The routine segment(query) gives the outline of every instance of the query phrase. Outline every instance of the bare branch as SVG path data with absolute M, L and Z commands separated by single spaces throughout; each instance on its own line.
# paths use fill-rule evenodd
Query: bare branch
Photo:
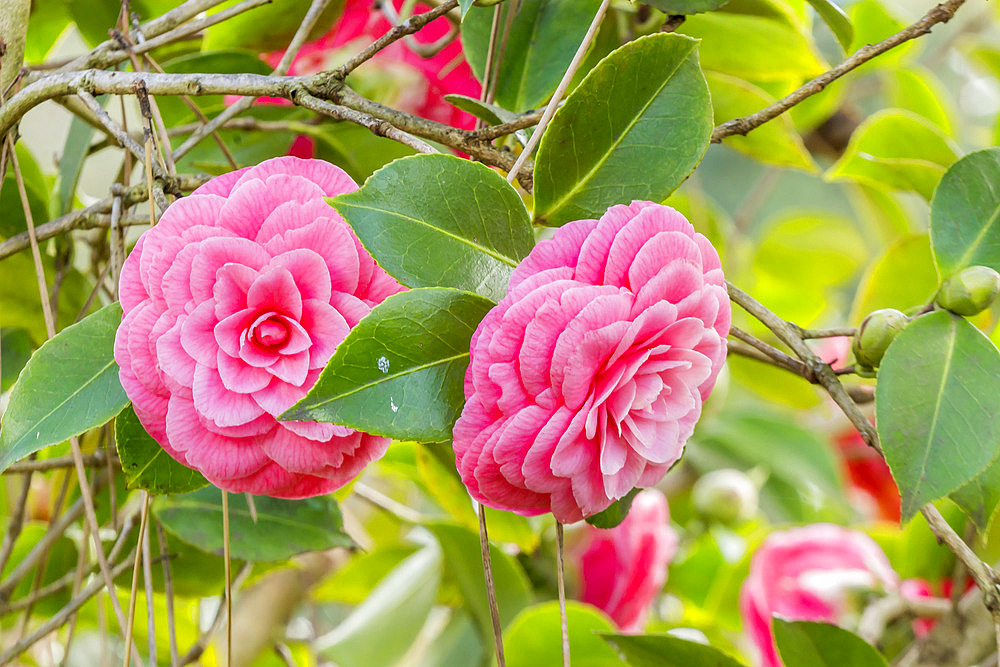
M 948 0 L 931 9 L 923 18 L 901 31 L 874 45 L 869 44 L 861 48 L 837 66 L 818 76 L 775 103 L 751 115 L 727 121 L 716 127 L 712 133 L 711 142 L 717 143 L 727 136 L 736 135 L 745 135 L 752 130 L 775 118 L 806 99 L 822 91 L 826 86 L 875 57 L 901 44 L 930 32 L 934 25 L 948 22 L 965 0 Z

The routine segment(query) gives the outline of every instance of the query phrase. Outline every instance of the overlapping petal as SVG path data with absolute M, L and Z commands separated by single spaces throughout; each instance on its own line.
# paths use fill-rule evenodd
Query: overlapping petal
M 648 201 L 611 207 L 601 219 L 569 223 L 537 246 L 512 274 L 508 295 L 482 320 L 471 342 L 471 361 L 466 376 L 466 406 L 454 429 L 455 460 L 466 486 L 479 502 L 527 515 L 551 511 L 562 522 L 572 522 L 601 511 L 635 487 L 652 486 L 680 456 L 724 361 L 731 313 L 718 256 L 710 244 L 674 209 Z
M 389 440 L 334 425 L 276 421 L 276 417 L 305 395 L 347 332 L 376 304 L 403 288 L 375 264 L 340 216 L 321 199 L 358 188 L 341 169 L 321 161 L 284 157 L 218 177 L 169 207 L 157 226 L 144 233 L 124 265 L 120 282 L 124 315 L 116 338 L 115 355 L 123 384 L 145 429 L 177 460 L 198 470 L 220 488 L 290 498 L 325 494 L 343 485 L 384 452 Z

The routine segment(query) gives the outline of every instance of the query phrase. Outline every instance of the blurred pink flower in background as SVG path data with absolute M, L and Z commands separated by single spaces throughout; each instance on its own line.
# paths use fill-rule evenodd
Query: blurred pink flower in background
M 639 633 L 644 628 L 649 607 L 666 582 L 668 565 L 676 552 L 678 541 L 676 533 L 669 523 L 669 510 L 665 496 L 657 489 L 648 489 L 637 494 L 628 515 L 620 525 L 611 529 L 599 529 L 589 525 L 584 527 L 585 537 L 577 549 L 582 601 L 599 608 L 609 615 L 624 633 Z
M 445 94 L 460 94 L 479 98 L 481 87 L 464 57 L 460 40 L 456 38 L 433 56 L 424 57 L 409 47 L 405 39 L 396 41 L 359 68 L 352 82 L 372 99 L 397 109 L 463 129 L 473 129 L 475 117 L 444 101 Z M 294 59 L 289 73 L 293 75 L 309 75 L 337 67 L 390 30 L 392 26 L 381 11 L 374 8 L 374 0 L 347 0 L 343 13 L 329 32 L 320 39 L 304 45 Z M 446 17 L 440 17 L 427 25 L 410 38 L 422 45 L 432 44 L 449 35 L 452 26 Z M 294 143 L 290 154 L 305 157 L 313 157 L 313 140 L 300 136 Z M 265 55 L 265 60 L 274 67 L 280 61 L 283 51 Z M 261 98 L 257 103 L 274 104 L 289 104 L 280 98 Z M 431 8 L 418 2 L 412 11 L 419 14 Z M 404 0 L 391 0 L 398 11 Z
M 935 587 L 926 579 L 910 578 L 902 581 L 899 587 L 899 595 L 905 599 L 916 601 L 925 598 L 943 598 L 947 600 L 951 598 L 954 586 L 951 577 L 940 580 Z M 918 617 L 913 620 L 912 625 L 915 636 L 919 638 L 925 636 L 933 629 L 937 622 L 937 618 L 924 618 Z M 966 576 L 964 593 L 976 587 L 975 582 L 970 576 Z
M 342 170 L 323 161 L 283 157 L 214 178 L 190 195 L 171 204 L 157 225 L 144 233 L 123 265 L 119 293 L 124 313 L 115 341 L 115 358 L 120 367 L 120 379 L 143 426 L 174 459 L 201 472 L 211 482 L 226 490 L 292 498 L 326 494 L 343 485 L 385 452 L 389 440 L 326 423 L 276 421 L 276 417 L 305 395 L 347 332 L 379 302 L 404 289 L 376 265 L 345 222 L 322 198 L 358 189 Z
M 781 665 L 774 643 L 771 618 L 774 613 L 793 620 L 810 620 L 837 623 L 849 609 L 851 593 L 897 587 L 899 579 L 881 548 L 869 537 L 863 533 L 832 524 L 814 524 L 807 526 L 773 533 L 766 538 L 753 555 L 748 576 L 740 591 L 740 608 L 745 630 L 760 651 L 762 664 L 766 667 L 777 667 Z
M 466 406 L 454 429 L 455 462 L 472 497 L 489 506 L 531 516 L 550 511 L 565 524 L 598 513 L 636 487 L 653 486 L 679 458 L 725 359 L 730 307 L 717 251 L 677 210 L 647 201 L 611 207 L 600 220 L 573 221 L 556 231 L 554 237 L 538 244 L 512 274 L 507 296 L 485 316 L 471 340 L 471 362 L 466 375 Z

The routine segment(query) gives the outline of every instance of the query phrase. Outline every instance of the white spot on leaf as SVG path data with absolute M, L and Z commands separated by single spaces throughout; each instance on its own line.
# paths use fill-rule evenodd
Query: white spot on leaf
M 377 365 L 380 371 L 384 373 L 387 373 L 389 369 L 389 360 L 384 356 L 380 356 L 377 361 Z

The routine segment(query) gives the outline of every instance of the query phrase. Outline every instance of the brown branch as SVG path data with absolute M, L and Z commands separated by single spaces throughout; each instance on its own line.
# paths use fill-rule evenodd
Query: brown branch
M 22 474 L 32 472 L 44 472 L 56 469 L 69 468 L 74 467 L 74 460 L 70 455 L 43 460 L 27 460 L 11 464 L 8 468 L 4 470 L 2 474 Z M 105 465 L 108 457 L 105 450 L 97 450 L 93 454 L 85 455 L 83 460 L 85 467 L 101 467 Z M 117 458 L 112 456 L 112 463 L 118 463 Z
M 74 229 L 83 229 L 109 226 L 107 216 L 111 211 L 115 197 L 109 197 L 83 209 L 77 210 L 37 227 L 36 232 L 38 240 L 42 241 L 59 235 Z M 189 192 L 209 180 L 210 176 L 201 174 L 185 174 L 166 178 L 168 185 L 181 191 Z M 22 233 L 0 242 L 0 260 L 29 247 L 30 241 L 28 233 Z M 123 207 L 128 207 L 146 200 L 148 195 L 146 183 L 140 183 L 124 190 L 121 197 Z M 123 218 L 122 225 L 127 224 L 127 220 Z
M 930 32 L 934 25 L 948 22 L 965 0 L 947 0 L 928 11 L 920 20 L 897 33 L 874 45 L 865 45 L 838 65 L 813 79 L 775 103 L 751 115 L 726 121 L 715 128 L 711 138 L 712 143 L 717 143 L 727 136 L 736 135 L 745 135 L 752 130 L 775 118 L 811 96 L 820 92 L 831 83 L 875 57 L 901 44 Z
M 335 119 L 349 121 L 367 128 L 375 135 L 392 139 L 409 147 L 421 153 L 437 153 L 438 151 L 424 141 L 405 132 L 384 121 L 341 105 L 337 105 L 314 97 L 306 93 L 300 93 L 296 98 L 296 104 Z

